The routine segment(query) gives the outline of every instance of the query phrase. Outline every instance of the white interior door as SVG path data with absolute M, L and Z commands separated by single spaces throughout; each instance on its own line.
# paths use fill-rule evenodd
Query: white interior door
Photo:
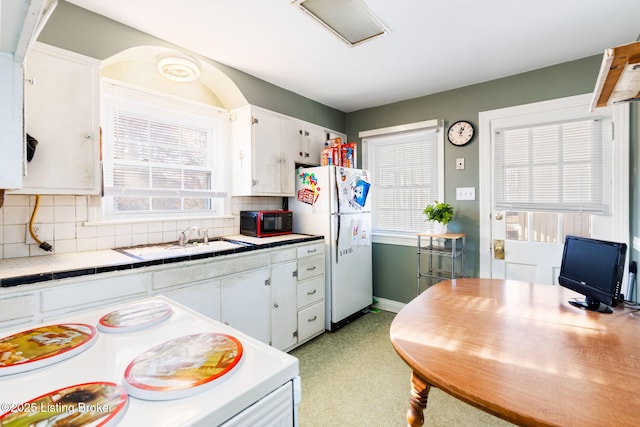
M 549 284 L 556 284 L 560 267 L 565 235 L 571 234 L 628 243 L 629 228 L 628 209 L 629 204 L 628 175 L 629 138 L 628 129 L 628 107 L 624 105 L 595 111 L 600 116 L 609 116 L 609 123 L 615 123 L 615 134 L 610 126 L 607 131 L 612 137 L 611 152 L 605 154 L 605 160 L 613 165 L 610 176 L 604 176 L 610 196 L 610 210 L 604 214 L 596 214 L 569 212 L 549 212 L 519 209 L 508 210 L 496 208 L 494 191 L 495 137 L 496 130 L 516 126 L 533 125 L 537 123 L 570 120 L 575 117 L 584 117 L 589 110 L 590 94 L 480 113 L 480 208 L 481 212 L 480 249 L 480 277 L 502 278 Z

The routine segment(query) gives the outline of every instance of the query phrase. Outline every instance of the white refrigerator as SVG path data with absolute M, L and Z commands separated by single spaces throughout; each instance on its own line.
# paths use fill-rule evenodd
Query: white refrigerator
M 326 315 L 325 320 L 325 329 L 332 331 L 342 326 L 358 316 L 368 311 L 372 303 L 372 292 L 371 201 L 369 196 L 370 178 L 366 170 L 329 166 L 301 168 L 296 170 L 296 196 L 290 199 L 289 208 L 293 213 L 293 232 L 325 236 L 325 275 L 326 279 L 325 294 Z

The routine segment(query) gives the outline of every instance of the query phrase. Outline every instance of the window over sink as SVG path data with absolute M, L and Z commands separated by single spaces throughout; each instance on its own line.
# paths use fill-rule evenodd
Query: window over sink
M 112 79 L 103 79 L 101 91 L 102 106 L 104 199 L 103 206 L 105 219 L 142 216 L 169 216 L 222 215 L 227 194 L 224 177 L 225 139 L 227 132 L 227 110 L 139 88 Z

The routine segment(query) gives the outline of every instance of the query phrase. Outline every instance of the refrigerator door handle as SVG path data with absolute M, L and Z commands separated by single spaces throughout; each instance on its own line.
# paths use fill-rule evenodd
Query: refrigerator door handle
M 338 173 L 338 169 L 336 166 L 333 170 L 334 174 L 335 192 L 337 228 L 335 245 L 336 257 L 336 265 L 339 260 L 339 244 L 341 224 L 341 216 L 340 207 L 341 203 L 339 189 Z
M 335 243 L 336 259 L 336 264 L 338 264 L 339 260 L 339 244 L 341 225 L 341 215 L 338 213 L 336 216 L 337 224 L 336 239 Z

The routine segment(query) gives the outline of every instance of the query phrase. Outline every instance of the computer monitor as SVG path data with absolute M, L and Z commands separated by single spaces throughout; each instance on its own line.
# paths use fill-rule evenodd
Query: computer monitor
M 558 280 L 560 285 L 573 290 L 585 296 L 585 300 L 570 300 L 569 303 L 577 307 L 584 309 L 606 313 L 612 313 L 611 307 L 616 307 L 619 297 L 625 262 L 627 246 L 626 244 L 568 235 L 565 240 L 561 268 Z

